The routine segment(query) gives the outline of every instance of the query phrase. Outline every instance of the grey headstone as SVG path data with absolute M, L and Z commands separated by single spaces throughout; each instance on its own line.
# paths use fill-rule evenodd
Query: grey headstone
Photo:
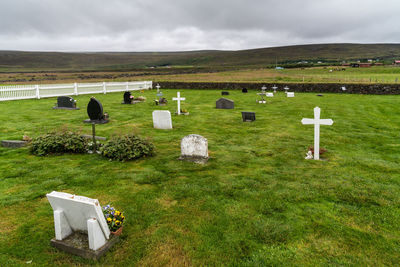
M 216 108 L 219 109 L 234 109 L 234 102 L 235 101 L 224 98 L 220 98 L 220 99 L 216 101 Z
M 17 140 L 2 140 L 1 143 L 3 147 L 12 148 L 19 148 L 24 146 L 28 143 L 27 141 Z
M 181 141 L 181 155 L 180 159 L 185 160 L 192 161 L 198 163 L 206 163 L 209 157 L 208 154 L 208 140 L 202 136 L 195 134 L 190 134 L 192 135 L 185 136 Z
M 153 120 L 153 124 L 154 128 L 159 129 L 172 129 L 172 122 L 171 115 L 170 111 L 164 110 L 156 110 L 152 112 Z
M 229 95 L 229 92 L 224 91 L 220 93 L 222 94 L 220 95 Z

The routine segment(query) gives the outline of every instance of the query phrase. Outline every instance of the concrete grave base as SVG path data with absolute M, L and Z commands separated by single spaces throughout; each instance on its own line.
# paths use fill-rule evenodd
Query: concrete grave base
M 27 141 L 17 140 L 2 140 L 1 143 L 3 147 L 12 148 L 20 148 L 26 146 L 27 142 L 28 143 Z
M 50 245 L 58 249 L 67 253 L 75 255 L 88 259 L 98 260 L 102 256 L 108 251 L 110 250 L 113 245 L 119 242 L 119 236 L 111 235 L 109 239 L 106 244 L 97 250 L 96 251 L 89 249 L 88 235 L 84 233 L 75 232 L 69 236 L 62 241 L 54 239 L 51 240 Z
M 106 141 L 107 139 L 106 137 L 96 136 L 95 135 L 95 139 L 98 140 Z M 93 137 L 92 135 L 88 135 L 84 134 L 85 135 L 80 135 L 83 137 L 88 139 L 92 139 Z
M 205 157 L 186 156 L 181 156 L 180 155 L 179 160 L 188 161 L 200 164 L 204 164 L 208 162 L 209 157 L 205 158 Z
M 61 107 L 55 107 L 57 106 L 53 107 L 53 109 L 69 110 L 78 110 L 81 108 L 75 108 Z
M 138 100 L 134 101 L 136 100 L 132 101 L 130 104 L 128 103 L 123 102 L 120 104 L 125 104 L 128 105 L 133 104 L 142 103 L 146 101 L 140 101 Z
M 109 120 L 93 120 L 87 119 L 83 121 L 84 123 L 93 124 L 105 124 L 109 122 Z

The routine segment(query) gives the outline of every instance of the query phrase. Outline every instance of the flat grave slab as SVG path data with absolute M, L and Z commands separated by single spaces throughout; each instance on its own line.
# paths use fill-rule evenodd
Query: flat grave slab
M 27 141 L 19 140 L 2 140 L 1 143 L 3 147 L 10 148 L 20 148 L 26 146 L 28 142 Z

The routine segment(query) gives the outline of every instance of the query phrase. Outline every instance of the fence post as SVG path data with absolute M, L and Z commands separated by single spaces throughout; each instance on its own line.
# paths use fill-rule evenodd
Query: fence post
M 77 97 L 78 93 L 78 87 L 77 83 L 74 83 L 74 93 Z
M 35 85 L 36 93 L 36 95 L 37 99 L 40 99 L 40 96 L 39 85 Z
M 107 91 L 106 88 L 106 82 L 103 82 L 103 92 L 105 95 Z

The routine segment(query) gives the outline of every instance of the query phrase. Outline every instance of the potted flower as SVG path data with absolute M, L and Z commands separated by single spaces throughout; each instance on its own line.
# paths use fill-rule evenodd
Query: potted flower
M 189 115 L 189 113 L 187 109 L 182 109 L 181 108 L 180 113 L 184 115 Z
M 123 227 L 123 224 L 125 217 L 122 212 L 117 210 L 109 205 L 107 205 L 103 207 L 103 213 L 105 217 L 108 226 L 112 234 L 117 235 L 117 236 L 121 235 Z

